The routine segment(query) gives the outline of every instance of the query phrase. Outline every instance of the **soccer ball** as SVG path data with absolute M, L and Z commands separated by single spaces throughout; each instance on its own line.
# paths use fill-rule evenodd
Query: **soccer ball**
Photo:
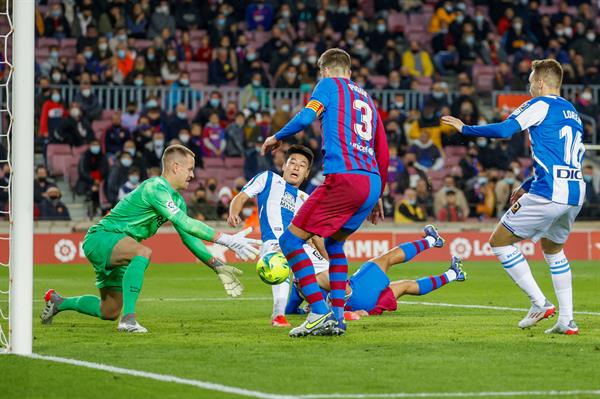
M 280 252 L 273 252 L 262 257 L 258 262 L 256 268 L 258 274 L 262 281 L 270 285 L 275 285 L 284 282 L 288 277 L 290 273 L 288 262 L 284 255 Z

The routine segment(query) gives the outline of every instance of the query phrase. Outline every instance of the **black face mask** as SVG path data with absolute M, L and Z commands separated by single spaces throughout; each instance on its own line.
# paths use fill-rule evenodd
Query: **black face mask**
M 202 203 L 206 203 L 206 199 L 204 198 L 199 198 L 195 201 L 197 201 L 197 203 L 202 204 Z
M 45 183 L 47 179 L 46 177 L 39 177 L 38 180 L 40 183 Z
M 207 186 L 209 187 L 208 188 L 212 191 L 216 190 L 216 185 L 212 184 Z
M 242 191 L 243 187 L 244 186 L 236 186 L 236 190 L 239 192 Z

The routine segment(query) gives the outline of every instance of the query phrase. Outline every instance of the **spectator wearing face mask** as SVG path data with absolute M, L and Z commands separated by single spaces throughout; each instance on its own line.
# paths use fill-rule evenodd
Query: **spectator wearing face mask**
M 233 60 L 233 58 L 229 57 L 227 49 L 223 48 L 216 49 L 216 57 L 209 65 L 209 74 L 208 83 L 214 85 L 219 86 L 227 84 L 237 79 L 237 62 Z
M 418 141 L 416 141 L 409 147 L 408 152 L 414 153 L 416 157 L 415 167 L 426 171 L 429 170 L 438 170 L 443 167 L 444 161 L 440 151 L 437 146 L 434 145 L 427 130 L 422 130 Z
M 597 55 L 600 50 L 600 47 L 596 38 L 596 34 L 594 29 L 590 28 L 586 31 L 585 35 L 575 39 L 569 47 L 569 49 L 580 55 L 582 55 L 584 60 L 584 64 L 588 67 L 595 65 L 597 60 Z
M 258 30 L 263 31 L 270 31 L 273 23 L 274 14 L 273 9 L 270 4 L 265 4 L 265 0 L 260 0 L 251 3 L 246 9 L 245 20 L 247 29 L 250 31 Z
M 450 191 L 454 192 L 456 202 L 455 204 L 460 210 L 460 214 L 466 219 L 469 215 L 469 206 L 464 193 L 457 185 L 454 176 L 450 175 L 444 177 L 443 185 L 434 196 L 434 201 L 433 206 L 435 215 L 439 216 L 441 209 L 447 205 L 448 197 L 447 199 L 446 193 Z
M 496 203 L 497 204 L 496 215 L 497 217 L 501 217 L 511 206 L 510 202 L 510 198 L 513 191 L 521 185 L 521 181 L 517 179 L 513 171 L 508 169 L 503 179 L 499 180 L 495 187 Z
M 61 192 L 59 188 L 55 186 L 49 187 L 39 205 L 40 215 L 38 220 L 64 220 L 66 221 L 71 220 L 69 212 L 65 204 L 61 200 Z
M 43 62 L 41 63 L 40 67 L 42 74 L 52 79 L 52 72 L 55 68 L 59 68 L 61 65 L 59 61 L 59 48 L 55 45 L 51 45 L 49 51 L 48 58 Z M 62 77 L 58 76 L 58 78 L 55 83 L 60 81 Z M 57 72 L 60 73 L 60 71 Z
M 169 48 L 166 53 L 166 56 L 161 66 L 161 76 L 164 82 L 168 85 L 170 85 L 180 77 L 181 71 L 179 66 L 179 62 L 177 58 L 176 50 L 172 48 Z
M 50 187 L 55 187 L 56 185 L 53 180 L 48 178 L 48 171 L 44 165 L 38 165 L 36 168 L 36 176 L 34 180 L 34 204 L 40 204 L 44 198 L 44 195 Z
M 126 20 L 127 30 L 129 31 L 129 35 L 137 39 L 145 39 L 146 35 L 147 29 L 149 22 L 140 3 L 135 3 L 132 8 L 132 12 L 126 16 Z
M 240 112 L 236 114 L 236 116 L 233 122 L 226 127 L 225 132 L 225 138 L 226 142 L 225 151 L 225 155 L 228 157 L 240 157 L 243 155 L 244 149 L 243 139 L 244 135 L 243 128 L 245 123 L 245 119 L 244 114 Z
M 271 131 L 276 132 L 280 130 L 292 117 L 291 108 L 289 100 L 283 100 L 277 108 L 276 106 L 276 110 L 271 119 Z
M 144 158 L 148 167 L 161 167 L 161 160 L 165 147 L 165 138 L 163 132 L 155 132 L 152 137 L 152 140 L 147 143 L 144 150 Z
M 140 114 L 137 107 L 137 103 L 134 101 L 132 101 L 127 104 L 126 112 L 121 115 L 121 123 L 122 127 L 126 128 L 130 132 L 135 131 L 138 125 L 138 122 L 140 118 Z
M 147 177 L 147 166 L 146 161 L 142 154 L 137 149 L 134 140 L 129 140 L 124 143 L 123 152 L 129 153 L 132 159 L 132 166 L 137 168 L 139 172 L 141 181 L 145 180 Z
M 417 196 L 415 190 L 411 188 L 409 188 L 404 191 L 404 196 L 403 200 L 398 203 L 395 210 L 394 219 L 395 223 L 402 223 L 421 222 L 426 220 L 425 213 L 421 206 L 417 205 Z
M 105 192 L 107 199 L 113 207 L 118 201 L 118 196 L 119 190 L 128 179 L 130 169 L 133 163 L 133 159 L 129 153 L 123 152 L 119 154 L 119 155 L 117 160 L 110 170 L 105 188 Z
M 175 35 L 176 24 L 175 17 L 170 14 L 170 9 L 168 0 L 161 0 L 155 10 L 151 17 L 150 22 L 148 28 L 148 38 L 153 39 L 161 34 L 164 28 L 168 28 L 169 30 L 170 36 L 174 37 Z
M 189 76 L 189 72 L 184 71 L 180 74 L 179 78 L 172 83 L 168 95 L 168 103 L 167 108 L 172 109 L 185 100 L 191 101 L 195 98 L 198 102 L 201 98 L 201 94 L 197 91 L 191 88 L 190 83 Z
M 222 105 L 222 97 L 220 91 L 214 91 L 210 93 L 210 97 L 204 106 L 199 109 L 194 118 L 193 121 L 202 124 L 200 125 L 205 125 L 208 121 L 210 114 L 217 113 L 219 120 L 226 120 L 226 114 L 225 110 Z
M 188 207 L 188 215 L 191 217 L 201 221 L 210 220 L 217 220 L 216 206 L 209 204 L 207 200 L 207 196 L 206 189 L 201 185 L 195 192 L 190 203 Z
M 167 141 L 177 137 L 179 133 L 182 129 L 190 129 L 190 125 L 187 118 L 187 108 L 185 104 L 179 103 L 174 111 L 167 119 L 165 125 L 165 131 L 164 131 Z
M 140 184 L 140 170 L 136 166 L 132 166 L 129 171 L 128 177 L 126 182 L 121 186 L 118 192 L 118 199 L 119 201 L 125 197 L 128 194 L 137 188 Z
M 49 132 L 57 129 L 63 118 L 66 114 L 66 110 L 61 100 L 61 96 L 58 90 L 54 89 L 49 99 L 45 101 L 42 107 L 40 118 L 40 127 L 39 132 L 41 137 L 47 138 L 49 136 Z
M 292 64 L 287 66 L 284 73 L 280 76 L 276 83 L 276 88 L 284 88 L 295 89 L 300 88 L 300 81 L 297 72 L 297 68 Z
M 411 76 L 417 77 L 432 77 L 434 70 L 433 65 L 428 53 L 424 50 L 423 50 L 418 42 L 413 40 L 410 44 L 410 48 L 403 53 L 402 62 L 402 66 L 407 67 Z
M 448 26 L 453 22 L 456 16 L 453 3 L 452 1 L 444 1 L 441 5 L 437 7 L 432 18 L 428 29 L 430 33 L 438 33 L 442 27 L 443 22 Z
M 112 116 L 112 124 L 106 131 L 104 135 L 104 146 L 107 156 L 111 157 L 121 151 L 125 142 L 131 139 L 131 135 L 128 129 L 123 126 L 121 120 L 121 111 L 115 111 Z
M 74 147 L 79 147 L 90 143 L 95 137 L 94 133 L 90 124 L 87 120 L 83 118 L 82 112 L 79 104 L 73 102 L 70 107 L 68 116 L 62 119 L 60 124 L 50 137 L 50 142 L 68 144 Z
M 512 26 L 507 30 L 505 38 L 505 48 L 508 55 L 514 54 L 526 44 L 531 43 L 536 39 L 533 36 L 523 24 L 523 20 L 519 17 L 515 17 L 512 23 Z
M 60 40 L 66 38 L 71 37 L 71 32 L 70 25 L 68 21 L 63 14 L 63 5 L 60 3 L 53 3 L 50 7 L 46 17 L 44 20 L 45 32 L 45 37 L 52 37 Z
M 219 199 L 217 188 L 218 188 L 218 183 L 216 179 L 211 177 L 212 178 L 207 178 L 206 183 L 205 181 L 206 194 L 206 198 L 208 203 L 213 206 L 216 206 Z
M 224 129 L 220 125 L 218 115 L 214 113 L 210 116 L 209 121 L 205 126 L 203 132 L 203 153 L 204 157 L 214 158 L 215 157 L 223 157 L 226 146 L 225 133 Z
M 495 187 L 497 183 L 497 178 L 491 171 L 486 172 L 482 172 L 477 176 L 467 182 L 467 197 L 470 208 L 470 213 L 480 218 L 481 219 L 494 216 L 496 212 L 497 204 L 495 192 Z
M 262 101 L 267 108 L 269 105 L 269 101 L 263 81 L 261 73 L 253 73 L 250 83 L 244 86 L 240 94 L 240 105 L 242 109 L 249 108 L 250 103 L 253 99 L 258 102 L 259 108 Z
M 81 76 L 79 89 L 73 100 L 79 104 L 85 118 L 91 122 L 92 121 L 99 119 L 102 113 L 102 107 L 98 100 L 97 96 L 93 93 L 91 83 L 91 76 L 86 73 Z
M 583 114 L 590 116 L 596 116 L 600 111 L 598 105 L 593 101 L 593 97 L 591 88 L 585 88 L 581 93 L 579 97 L 575 103 L 575 107 L 577 111 Z
M 79 177 L 74 191 L 79 195 L 84 195 L 87 199 L 92 201 L 93 210 L 92 214 L 95 214 L 95 210 L 99 208 L 99 198 L 98 194 L 101 183 L 108 177 L 109 170 L 108 159 L 101 151 L 100 142 L 96 139 L 91 142 L 87 151 L 82 156 L 78 165 L 78 173 Z

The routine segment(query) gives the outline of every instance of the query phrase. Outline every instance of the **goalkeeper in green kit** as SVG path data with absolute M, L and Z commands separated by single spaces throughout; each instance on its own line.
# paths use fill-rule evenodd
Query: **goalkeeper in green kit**
M 193 178 L 194 160 L 193 152 L 181 145 L 172 145 L 165 149 L 162 159 L 162 176 L 148 179 L 119 202 L 108 215 L 90 228 L 83 241 L 83 252 L 93 266 L 96 274 L 96 284 L 100 292 L 100 297 L 89 295 L 74 297 L 62 297 L 54 290 L 48 290 L 45 295 L 45 306 L 41 315 L 42 324 L 49 324 L 58 312 L 70 310 L 107 320 L 117 320 L 122 311 L 123 315 L 118 324 L 118 331 L 143 333 L 148 331 L 136 319 L 135 307 L 143 283 L 145 271 L 149 264 L 152 251 L 140 242 L 154 235 L 160 226 L 168 221 L 172 223 L 187 248 L 200 260 L 215 271 L 228 294 L 234 298 L 242 294 L 243 287 L 238 278 L 242 271 L 225 264 L 213 257 L 201 240 L 218 243 L 232 250 L 244 261 L 254 259 L 259 252 L 256 247 L 260 241 L 245 237 L 252 229 L 245 230 L 234 235 L 217 232 L 205 224 L 186 215 L 186 204 L 178 190 L 186 189 Z

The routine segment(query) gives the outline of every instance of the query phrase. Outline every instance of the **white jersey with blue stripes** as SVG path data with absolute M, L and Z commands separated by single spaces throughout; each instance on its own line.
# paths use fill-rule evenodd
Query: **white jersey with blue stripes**
M 549 95 L 534 98 L 524 103 L 508 117 L 517 121 L 523 130 L 529 129 L 533 162 L 534 178 L 529 192 L 543 197 L 557 203 L 578 206 L 583 204 L 586 188 L 581 169 L 585 148 L 582 141 L 583 127 L 580 117 L 571 103 L 563 98 L 558 96 Z
M 246 184 L 242 191 L 251 198 L 257 198 L 259 214 L 259 222 L 263 244 L 261 248 L 261 257 L 265 254 L 272 252 L 274 247 L 278 248 L 278 240 L 281 235 L 287 228 L 291 222 L 294 216 L 309 196 L 302 191 L 286 182 L 281 176 L 270 171 L 266 171 L 257 175 Z

